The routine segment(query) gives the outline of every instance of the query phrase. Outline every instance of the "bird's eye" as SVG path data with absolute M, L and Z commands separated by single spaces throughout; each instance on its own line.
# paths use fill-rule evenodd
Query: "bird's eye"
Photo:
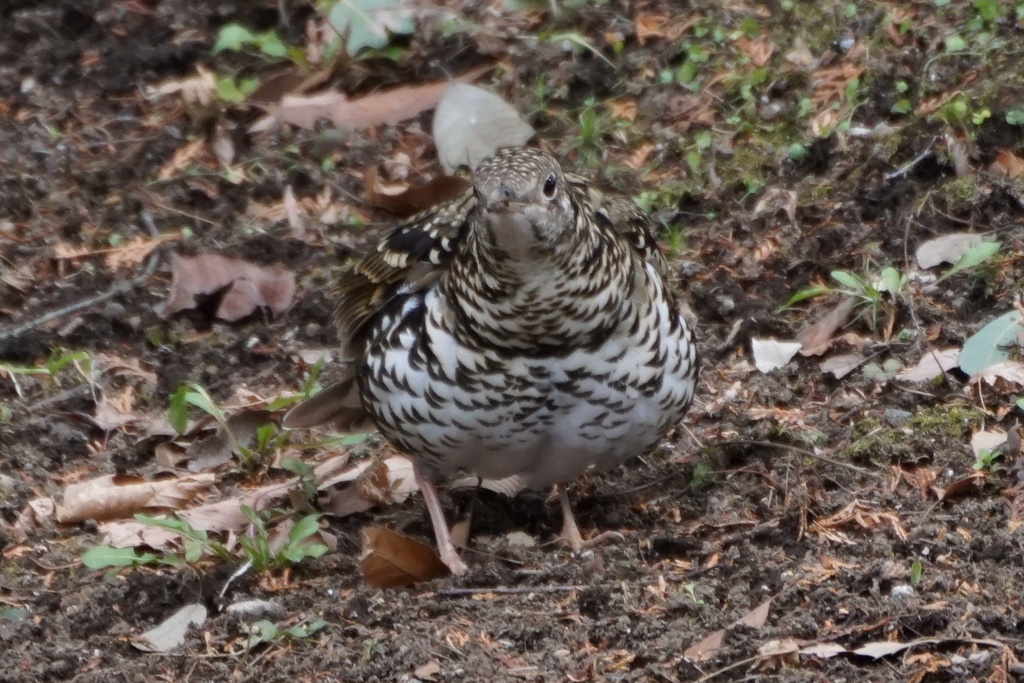
M 544 196 L 549 199 L 553 199 L 555 195 L 557 184 L 557 179 L 554 173 L 551 173 L 546 179 L 544 183 L 543 190 Z

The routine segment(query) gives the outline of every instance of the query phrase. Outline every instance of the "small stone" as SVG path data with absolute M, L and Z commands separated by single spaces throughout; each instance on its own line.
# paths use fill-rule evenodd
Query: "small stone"
M 905 584 L 897 584 L 892 587 L 890 591 L 890 596 L 893 598 L 898 598 L 911 597 L 915 595 L 915 591 L 912 586 Z

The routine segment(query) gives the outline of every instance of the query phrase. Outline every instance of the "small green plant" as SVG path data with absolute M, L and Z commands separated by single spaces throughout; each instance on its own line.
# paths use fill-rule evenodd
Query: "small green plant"
M 795 293 L 778 311 L 783 311 L 802 301 L 825 294 L 836 292 L 856 299 L 861 318 L 865 320 L 871 330 L 878 330 L 879 320 L 883 317 L 891 320 L 895 314 L 894 300 L 906 285 L 908 280 L 906 275 L 893 266 L 884 267 L 874 278 L 869 274 L 861 275 L 845 270 L 831 271 L 831 278 L 840 284 L 842 288 L 833 288 L 825 286 L 817 286 L 805 288 Z
M 393 35 L 408 35 L 413 33 L 415 29 L 412 9 L 399 0 L 338 0 L 329 3 L 326 12 L 327 21 L 343 40 L 347 54 L 353 57 L 367 49 L 379 50 L 390 45 Z
M 914 561 L 911 566 L 909 574 L 909 582 L 912 587 L 918 587 L 921 581 L 923 568 L 921 563 L 918 561 Z
M 321 557 L 328 549 L 326 545 L 310 540 L 319 530 L 320 513 L 305 515 L 294 523 L 280 547 L 272 550 L 271 535 L 267 527 L 270 512 L 261 514 L 246 506 L 241 506 L 241 511 L 250 523 L 250 529 L 240 537 L 237 554 L 232 552 L 224 543 L 212 537 L 204 529 L 197 529 L 185 520 L 153 517 L 138 512 L 134 517 L 140 523 L 168 530 L 179 535 L 182 540 L 182 553 L 139 552 L 133 548 L 117 548 L 109 546 L 96 546 L 86 551 L 82 556 L 83 565 L 93 569 L 147 565 L 172 565 L 194 564 L 206 558 L 212 557 L 225 562 L 233 561 L 238 555 L 260 573 L 291 567 L 308 558 Z
M 287 47 L 274 30 L 270 30 L 256 33 L 237 23 L 221 26 L 212 50 L 214 54 L 224 51 L 237 52 L 249 47 L 255 48 L 264 55 L 274 58 L 298 57 L 302 61 L 302 52 L 296 48 Z
M 998 447 L 990 449 L 980 449 L 975 456 L 975 461 L 971 467 L 976 471 L 985 471 L 994 473 L 1003 468 L 1001 461 L 1003 453 L 1001 448 Z
M 247 631 L 246 649 L 251 649 L 262 644 L 272 644 L 295 640 L 305 640 L 310 638 L 327 626 L 326 622 L 318 619 L 308 623 L 301 623 L 285 628 L 280 628 L 268 620 L 260 620 L 248 626 Z
M 40 366 L 34 366 L 4 363 L 0 363 L 0 375 L 5 374 L 11 380 L 19 396 L 23 396 L 22 389 L 18 381 L 18 376 L 38 376 L 56 385 L 57 376 L 67 367 L 73 365 L 85 380 L 90 380 L 92 375 L 92 367 L 90 355 L 83 351 L 71 352 L 60 349 L 54 349 L 47 360 Z
M 712 470 L 709 464 L 705 462 L 700 462 L 695 465 L 691 476 L 690 487 L 695 490 L 699 490 L 709 485 Z
M 696 594 L 696 582 L 688 582 L 681 586 L 693 603 L 698 606 L 703 605 L 705 601 Z

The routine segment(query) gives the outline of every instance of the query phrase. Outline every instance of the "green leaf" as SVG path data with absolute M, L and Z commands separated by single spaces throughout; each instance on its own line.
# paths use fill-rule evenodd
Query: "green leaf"
M 987 324 L 964 343 L 959 358 L 960 368 L 969 375 L 974 376 L 992 365 L 1008 360 L 1009 354 L 1005 347 L 1020 344 L 1022 335 L 1021 316 L 1020 311 L 1014 310 L 1001 315 Z
M 830 273 L 831 277 L 845 287 L 849 289 L 854 293 L 859 293 L 865 291 L 865 286 L 862 280 L 854 274 L 847 271 L 837 270 Z
M 907 279 L 898 269 L 890 266 L 882 269 L 879 280 L 878 287 L 879 291 L 885 291 L 895 295 L 901 290 Z
M 188 420 L 188 405 L 186 401 L 186 396 L 188 392 L 188 387 L 182 384 L 171 397 L 168 412 L 168 420 L 172 427 L 179 435 L 184 434 L 187 428 Z
M 322 514 L 311 514 L 304 517 L 294 524 L 290 530 L 288 536 L 288 540 L 289 544 L 298 543 L 307 538 L 315 534 L 319 531 L 319 522 Z
M 218 33 L 217 39 L 211 51 L 215 54 L 225 50 L 238 51 L 247 45 L 257 44 L 257 37 L 250 30 L 239 24 L 235 23 L 223 26 Z
M 936 284 L 956 273 L 966 269 L 975 267 L 983 263 L 991 258 L 997 253 L 1001 246 L 1001 242 L 981 242 L 967 250 L 949 270 L 936 280 Z
M 346 51 L 350 56 L 354 56 L 365 48 L 382 48 L 389 43 L 391 34 L 403 35 L 412 33 L 415 27 L 410 10 L 404 8 L 403 3 L 398 0 L 340 0 L 329 10 L 327 18 L 328 22 L 345 41 Z
M 100 569 L 108 567 L 125 567 L 153 563 L 157 558 L 153 553 L 139 553 L 133 548 L 117 548 L 109 546 L 96 546 L 83 553 L 81 559 L 84 565 L 91 569 Z
M 266 55 L 277 58 L 288 57 L 288 48 L 281 40 L 275 31 L 271 30 L 261 33 L 256 37 L 256 41 L 261 51 Z
M 960 52 L 966 49 L 966 42 L 962 37 L 956 34 L 954 34 L 945 38 L 945 52 L 948 53 Z
M 783 306 L 779 308 L 777 312 L 784 310 L 797 303 L 804 300 L 833 292 L 831 288 L 819 286 L 809 287 L 800 290 L 791 296 Z

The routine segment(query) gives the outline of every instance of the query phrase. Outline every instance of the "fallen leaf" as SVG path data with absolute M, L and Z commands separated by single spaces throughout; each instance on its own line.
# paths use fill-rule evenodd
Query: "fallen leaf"
M 432 133 L 438 156 L 446 173 L 450 174 L 463 165 L 475 170 L 479 162 L 492 155 L 501 147 L 523 145 L 534 135 L 534 129 L 519 116 L 518 112 L 496 94 L 469 84 L 453 82 L 446 87 L 434 114 Z
M 759 199 L 754 208 L 752 217 L 757 218 L 763 216 L 773 217 L 780 209 L 785 213 L 791 223 L 795 225 L 796 221 L 796 212 L 798 195 L 795 191 L 782 188 L 767 188 Z
M 983 490 L 985 481 L 988 476 L 986 472 L 979 470 L 971 473 L 967 476 L 950 484 L 946 487 L 932 486 L 932 490 L 940 501 L 945 501 L 954 498 L 979 493 Z
M 215 483 L 214 474 L 196 474 L 151 481 L 125 475 L 106 475 L 90 480 L 70 485 L 65 491 L 63 503 L 57 506 L 55 518 L 62 523 L 74 523 L 92 519 L 100 521 L 124 517 L 143 509 L 179 509 L 192 500 L 202 491 Z
M 763 626 L 767 621 L 772 602 L 772 598 L 768 598 L 755 608 L 740 618 L 736 623 L 756 628 Z
M 982 381 L 990 385 L 994 385 L 1000 380 L 1007 382 L 1014 385 L 1024 385 L 1024 363 L 1017 361 L 1005 361 L 990 365 L 976 375 L 972 379 Z
M 405 456 L 390 456 L 383 461 L 365 460 L 348 469 L 320 482 L 318 486 L 319 490 L 324 491 L 343 483 L 351 484 L 341 489 L 330 491 L 323 506 L 324 511 L 331 515 L 341 517 L 365 511 L 377 505 L 399 503 L 403 501 L 412 493 L 418 490 L 413 472 L 413 463 Z
M 979 430 L 972 435 L 971 442 L 972 450 L 975 456 L 979 456 L 983 452 L 991 452 L 1000 448 L 1008 439 L 1008 434 L 1003 431 L 991 431 Z
M 857 303 L 853 297 L 844 297 L 835 308 L 811 325 L 799 332 L 795 337 L 795 341 L 800 342 L 801 346 L 800 353 L 805 356 L 820 355 L 829 349 L 835 340 L 833 336 L 837 330 L 843 327 L 848 320 Z
M 815 60 L 813 55 L 802 38 L 798 37 L 794 39 L 792 47 L 785 55 L 786 60 L 795 65 L 804 67 L 808 67 L 814 64 Z
M 761 67 L 765 66 L 776 48 L 775 44 L 770 41 L 755 40 L 744 36 L 735 41 L 736 47 L 744 54 L 749 57 L 752 64 L 757 67 Z
M 201 65 L 196 65 L 197 75 L 195 76 L 167 81 L 153 88 L 152 94 L 164 96 L 178 93 L 183 102 L 188 105 L 195 104 L 208 105 L 214 102 L 216 98 L 216 79 L 213 73 Z
M 159 314 L 166 318 L 180 311 L 192 308 L 197 304 L 196 297 L 225 290 L 215 315 L 222 320 L 234 321 L 250 315 L 260 306 L 265 306 L 276 315 L 282 313 L 291 305 L 295 290 L 295 279 L 292 273 L 282 268 L 256 265 L 245 261 L 214 254 L 208 254 L 191 257 L 171 254 L 172 282 L 168 297 Z
M 194 603 L 180 609 L 161 623 L 149 630 L 131 639 L 132 645 L 137 649 L 148 652 L 168 652 L 183 643 L 190 626 L 195 625 L 199 626 L 206 622 L 207 616 L 207 610 L 205 606 L 199 603 Z
M 945 263 L 956 263 L 965 252 L 983 241 L 983 237 L 977 234 L 969 233 L 951 233 L 928 240 L 919 245 L 915 253 L 919 267 L 926 269 Z
M 897 373 L 896 378 L 901 380 L 913 382 L 928 382 L 942 375 L 946 372 L 958 366 L 960 353 L 960 349 L 954 348 L 928 351 L 916 365 L 903 369 Z
M 436 660 L 432 660 L 418 667 L 414 671 L 414 676 L 418 679 L 425 681 L 434 681 L 441 670 L 440 664 Z
M 814 644 L 803 648 L 798 653 L 802 655 L 817 657 L 824 659 L 828 659 L 840 654 L 848 652 L 846 648 L 834 643 L 827 642 Z
M 362 530 L 363 545 L 360 563 L 360 568 L 365 583 L 377 588 L 386 588 L 410 585 L 430 580 L 445 573 L 447 568 L 430 546 L 381 527 L 370 526 Z
M 329 25 L 344 39 L 347 55 L 354 56 L 365 48 L 382 48 L 389 44 L 391 34 L 407 35 L 413 33 L 415 26 L 413 19 L 414 14 L 407 4 L 398 0 L 340 0 L 333 3 L 327 17 Z
M 802 344 L 798 342 L 785 342 L 776 340 L 751 338 L 751 347 L 755 366 L 761 373 L 766 374 L 787 364 L 801 348 Z
M 1000 150 L 997 155 L 996 159 L 990 164 L 989 169 L 990 172 L 1007 180 L 1014 180 L 1024 173 L 1024 160 L 1009 151 Z
M 283 122 L 312 130 L 320 119 L 330 120 L 336 127 L 351 130 L 359 130 L 383 124 L 395 124 L 435 107 L 450 81 L 437 81 L 431 83 L 413 86 L 401 86 L 355 99 L 349 99 L 342 92 L 330 91 L 310 96 L 288 95 L 277 104 L 263 105 L 269 114 L 249 128 L 251 133 L 266 132 Z M 455 79 L 460 82 L 471 82 L 492 68 L 488 65 L 467 71 Z
M 699 642 L 691 646 L 684 651 L 683 655 L 686 660 L 695 663 L 706 661 L 714 657 L 723 645 L 726 634 L 726 629 L 721 629 L 714 632 Z
M 206 142 L 204 138 L 199 138 L 181 146 L 175 151 L 170 160 L 165 163 L 160 169 L 157 174 L 157 179 L 162 181 L 170 179 L 185 167 L 194 161 L 204 150 Z
M 366 199 L 368 204 L 388 211 L 402 217 L 410 216 L 442 202 L 457 198 L 467 191 L 473 184 L 465 178 L 447 175 L 437 177 L 418 187 L 406 189 L 399 194 L 388 194 L 380 191 L 376 169 L 371 168 L 365 175 Z
M 822 371 L 831 373 L 837 379 L 841 379 L 857 368 L 868 359 L 860 353 L 853 353 L 851 354 L 843 354 L 830 357 L 822 362 L 819 366 Z

